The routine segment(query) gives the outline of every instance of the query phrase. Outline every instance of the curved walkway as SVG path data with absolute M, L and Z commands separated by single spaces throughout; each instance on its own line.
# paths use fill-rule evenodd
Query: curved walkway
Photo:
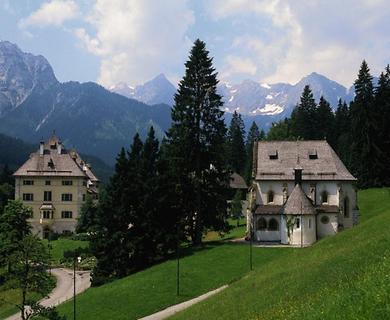
M 40 301 L 41 305 L 46 307 L 50 307 L 55 306 L 73 298 L 73 270 L 62 268 L 51 269 L 51 272 L 57 279 L 56 287 L 53 290 L 49 295 Z M 76 271 L 76 295 L 84 291 L 90 287 L 90 271 Z M 8 320 L 20 320 L 21 318 L 19 313 L 5 319 Z

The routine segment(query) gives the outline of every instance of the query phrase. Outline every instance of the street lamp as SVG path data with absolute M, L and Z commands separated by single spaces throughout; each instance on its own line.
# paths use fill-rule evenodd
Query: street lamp
M 74 288 L 73 303 L 74 315 L 73 319 L 76 320 L 76 261 L 79 264 L 81 262 L 81 258 L 80 256 L 76 257 L 76 255 L 74 255 L 73 266 L 73 271 Z

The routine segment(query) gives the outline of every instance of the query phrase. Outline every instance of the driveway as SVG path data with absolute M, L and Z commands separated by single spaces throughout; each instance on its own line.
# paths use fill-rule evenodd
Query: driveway
M 53 274 L 57 279 L 56 287 L 53 290 L 48 296 L 40 301 L 41 305 L 48 307 L 55 306 L 73 298 L 73 270 L 61 268 L 51 269 L 52 276 Z M 76 295 L 84 291 L 90 287 L 90 271 L 76 271 Z M 21 318 L 19 313 L 7 318 L 6 320 L 20 320 Z

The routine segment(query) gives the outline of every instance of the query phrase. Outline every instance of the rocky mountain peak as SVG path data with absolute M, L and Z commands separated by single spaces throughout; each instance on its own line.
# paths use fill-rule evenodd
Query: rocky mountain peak
M 22 52 L 16 45 L 6 41 L 0 41 L 0 116 L 5 113 L 8 109 L 13 109 L 17 107 L 30 95 L 33 90 L 44 90 L 58 83 L 52 68 L 46 59 L 40 55 L 37 56 L 29 53 Z

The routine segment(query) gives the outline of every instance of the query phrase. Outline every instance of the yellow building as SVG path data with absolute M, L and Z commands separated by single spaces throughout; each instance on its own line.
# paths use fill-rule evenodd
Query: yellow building
M 52 136 L 46 143 L 42 141 L 38 151 L 30 155 L 30 158 L 14 173 L 15 181 L 15 199 L 21 199 L 25 205 L 32 207 L 33 211 L 33 216 L 29 220 L 33 229 L 33 233 L 37 234 L 43 238 L 47 238 L 51 232 L 60 233 L 74 233 L 81 207 L 85 201 L 88 192 L 95 199 L 97 199 L 99 181 L 91 170 L 90 166 L 84 162 L 76 151 L 67 151 L 63 146 L 61 142 L 56 136 Z

